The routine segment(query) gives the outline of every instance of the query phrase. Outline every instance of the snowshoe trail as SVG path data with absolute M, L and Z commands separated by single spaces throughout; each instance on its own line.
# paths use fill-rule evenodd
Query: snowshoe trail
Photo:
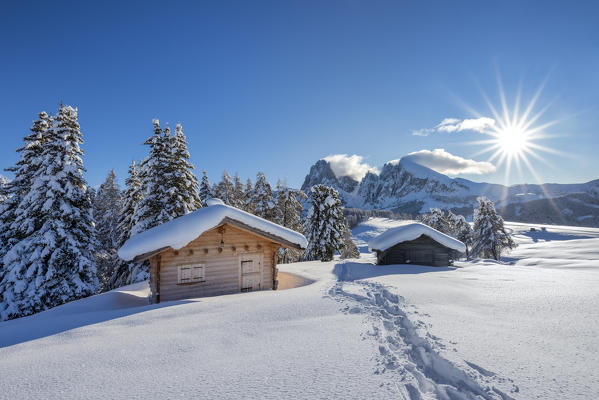
M 494 399 L 507 400 L 513 398 L 494 386 L 500 383 L 511 385 L 511 393 L 517 392 L 517 387 L 511 384 L 511 380 L 500 378 L 495 374 L 474 364 L 466 362 L 459 366 L 445 358 L 436 350 L 445 348 L 437 338 L 429 334 L 420 334 L 427 326 L 421 322 L 412 322 L 402 308 L 403 298 L 390 292 L 384 285 L 362 281 L 339 281 L 327 291 L 329 296 L 343 305 L 342 312 L 354 314 L 359 313 L 365 315 L 367 321 L 372 324 L 363 337 L 378 341 L 378 349 L 376 374 L 391 374 L 394 385 L 401 398 L 410 400 L 423 399 L 465 400 L 470 399 Z

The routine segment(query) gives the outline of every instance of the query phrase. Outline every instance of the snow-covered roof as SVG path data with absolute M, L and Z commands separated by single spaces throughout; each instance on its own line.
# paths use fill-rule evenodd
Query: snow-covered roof
M 138 256 L 150 253 L 164 248 L 181 249 L 205 232 L 220 225 L 225 221 L 231 221 L 238 222 L 258 232 L 297 246 L 303 249 L 307 247 L 307 240 L 302 234 L 236 208 L 226 205 L 220 199 L 209 199 L 207 207 L 195 211 L 140 233 L 132 236 L 118 251 L 118 256 L 124 260 L 132 260 Z
M 428 226 L 419 222 L 412 221 L 408 221 L 397 227 L 392 228 L 373 238 L 368 243 L 369 251 L 384 251 L 394 246 L 399 243 L 414 240 L 423 235 L 430 238 L 444 246 L 463 253 L 466 251 L 466 246 L 460 241 Z

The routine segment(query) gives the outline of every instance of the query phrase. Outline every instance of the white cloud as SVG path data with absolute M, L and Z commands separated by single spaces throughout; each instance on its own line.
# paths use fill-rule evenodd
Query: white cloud
M 485 133 L 495 125 L 495 120 L 487 117 L 480 117 L 482 118 L 470 119 L 464 119 L 462 120 L 454 118 L 446 118 L 433 128 L 426 128 L 412 131 L 412 134 L 416 136 L 427 136 L 434 132 L 449 132 L 447 133 L 466 131 L 474 131 L 482 133 Z
M 408 159 L 418 164 L 425 166 L 443 174 L 455 175 L 462 174 L 475 174 L 479 175 L 492 173 L 496 171 L 496 167 L 491 162 L 482 162 L 464 158 L 452 154 L 442 149 L 434 149 L 433 151 L 427 150 L 422 150 L 408 154 L 402 159 Z
M 364 162 L 363 161 L 363 157 L 355 154 L 350 156 L 346 154 L 337 154 L 333 155 L 330 155 L 324 158 L 325 161 L 329 162 L 334 173 L 339 178 L 345 176 L 351 177 L 355 180 L 360 181 L 365 176 L 367 172 L 373 172 L 378 174 L 378 170 Z

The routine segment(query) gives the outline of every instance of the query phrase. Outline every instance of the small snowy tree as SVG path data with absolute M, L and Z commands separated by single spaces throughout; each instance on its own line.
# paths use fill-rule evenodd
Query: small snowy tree
M 340 259 L 360 258 L 360 252 L 358 248 L 354 242 L 351 235 L 351 231 L 349 227 L 346 222 L 344 233 L 343 231 L 343 242 L 344 242 L 343 246 L 340 250 Z
M 38 168 L 32 176 L 31 187 L 21 200 L 17 209 L 15 223 L 21 235 L 4 257 L 5 273 L 0 284 L 0 292 L 4 295 L 0 304 L 0 319 L 8 319 L 32 314 L 97 292 L 98 284 L 93 254 L 95 233 L 91 212 L 91 206 L 83 174 L 84 169 L 81 157 L 83 153 L 80 147 L 82 140 L 76 108 L 61 105 L 52 125 L 44 134 L 45 140 L 39 159 L 42 168 Z
M 134 216 L 136 208 L 143 196 L 142 189 L 142 185 L 137 167 L 135 161 L 132 162 L 128 170 L 129 175 L 125 182 L 126 187 L 122 197 L 122 203 L 119 218 L 118 227 L 118 231 L 120 235 L 118 239 L 118 247 L 122 246 L 131 235 L 132 229 L 135 224 Z
M 119 229 L 119 220 L 122 204 L 122 196 L 121 191 L 116 181 L 115 171 L 111 169 L 105 181 L 98 190 L 93 203 L 93 214 L 96 225 L 96 230 L 97 244 L 95 256 L 96 256 L 97 272 L 101 291 L 105 291 L 109 289 L 108 284 L 109 280 L 121 262 L 116 253 L 120 244 L 119 242 L 122 235 Z
M 210 198 L 212 197 L 210 183 L 207 175 L 205 170 L 204 169 L 202 176 L 201 182 L 200 184 L 199 195 L 202 207 L 206 207 L 207 206 L 206 201 Z
M 300 199 L 308 198 L 303 191 L 292 190 L 287 187 L 286 183 L 279 180 L 277 184 L 277 197 L 276 195 L 277 218 L 275 222 L 283 226 L 296 231 L 301 232 L 303 228 L 301 216 L 303 209 Z M 285 263 L 294 262 L 298 260 L 300 256 L 300 252 L 294 249 L 280 248 L 278 254 L 278 262 Z
M 429 213 L 426 213 L 421 216 L 421 222 L 429 226 L 434 229 L 446 234 L 452 234 L 452 229 L 451 224 L 448 220 L 443 211 L 438 208 L 431 208 Z
M 474 209 L 473 244 L 471 255 L 475 257 L 492 258 L 496 260 L 500 260 L 502 252 L 506 249 L 512 249 L 517 246 L 509 234 L 505 230 L 503 218 L 497 214 L 493 202 L 484 197 L 477 198 L 478 206 Z
M 466 246 L 466 258 L 468 259 L 470 255 L 469 250 L 472 245 L 472 228 L 463 215 L 456 215 L 449 211 L 448 216 L 448 220 L 450 221 L 453 231 L 452 236 L 464 243 Z
M 235 206 L 234 191 L 234 185 L 232 179 L 230 175 L 226 170 L 223 173 L 222 179 L 219 183 L 214 185 L 213 191 L 216 198 L 218 198 L 228 205 Z
M 272 188 L 270 184 L 263 173 L 259 172 L 257 175 L 256 181 L 253 189 L 247 201 L 246 202 L 251 210 L 252 213 L 258 216 L 271 221 L 276 221 L 277 217 L 277 212 Z
M 308 260 L 314 260 L 329 261 L 333 259 L 334 252 L 343 248 L 344 245 L 343 236 L 346 225 L 343 213 L 342 203 L 338 193 L 335 189 L 321 184 L 311 187 L 311 196 L 312 206 L 308 212 L 305 223 L 304 228 L 305 235 L 308 241 L 308 247 L 304 252 L 303 259 Z

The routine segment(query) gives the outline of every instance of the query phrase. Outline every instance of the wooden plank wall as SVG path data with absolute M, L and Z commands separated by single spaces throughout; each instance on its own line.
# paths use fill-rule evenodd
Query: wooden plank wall
M 379 255 L 379 264 L 391 265 L 394 264 L 405 264 L 408 258 L 411 264 L 438 266 L 448 266 L 450 257 L 450 249 L 444 246 L 424 235 L 412 241 L 403 242 L 396 245 Z
M 279 245 L 255 234 L 230 225 L 224 225 L 225 231 L 223 237 L 219 231 L 219 227 L 206 232 L 185 247 L 177 251 L 168 250 L 152 257 L 150 261 L 150 287 L 152 291 L 152 301 L 156 302 L 157 261 L 160 256 L 160 301 L 164 301 L 240 292 L 240 282 L 239 256 L 246 253 L 259 253 L 263 255 L 262 278 L 261 289 L 272 289 L 276 278 L 276 255 Z M 206 264 L 205 282 L 198 282 L 183 284 L 178 284 L 178 266 L 188 264 Z M 221 236 L 225 244 L 221 253 L 219 251 Z

